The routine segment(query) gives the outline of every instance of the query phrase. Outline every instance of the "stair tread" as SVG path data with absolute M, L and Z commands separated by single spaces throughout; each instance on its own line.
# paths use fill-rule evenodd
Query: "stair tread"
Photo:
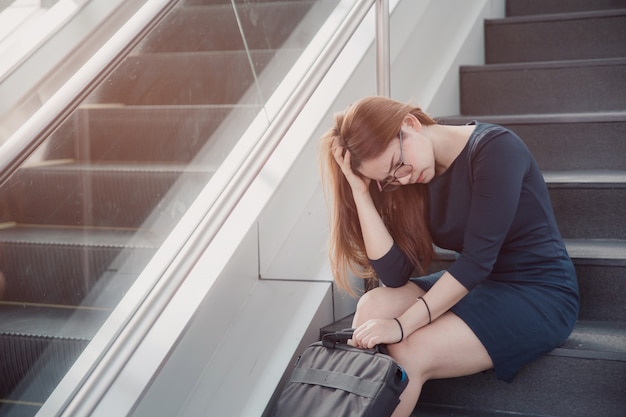
M 600 259 L 620 261 L 626 264 L 626 240 L 610 239 L 565 239 L 565 243 L 569 254 L 572 259 Z
M 615 9 L 607 11 L 600 11 L 529 16 L 489 20 L 485 22 L 486 63 L 490 64 L 522 62 L 597 59 L 621 57 L 626 56 L 626 30 L 625 32 L 626 9 Z M 574 43 L 576 47 L 568 47 Z
M 42 305 L 23 303 L 0 302 L 0 314 L 3 318 L 0 322 L 0 336 L 9 335 L 31 337 L 56 338 L 78 340 L 90 340 L 110 314 L 110 309 L 87 307 L 70 307 L 59 305 Z
M 602 170 L 573 170 L 569 171 L 543 171 L 544 179 L 549 185 L 554 184 L 592 184 L 615 185 L 626 185 L 626 171 Z
M 564 239 L 565 244 L 570 257 L 574 260 L 581 260 L 604 263 L 610 263 L 611 265 L 626 264 L 626 240 L 612 239 Z M 435 248 L 440 259 L 450 261 L 456 256 L 455 252 L 440 248 Z
M 572 356 L 599 359 L 604 359 L 626 361 L 626 323 L 622 322 L 610 322 L 588 321 L 582 320 L 577 322 L 575 328 L 570 336 L 562 346 L 556 349 L 551 354 L 555 355 Z
M 549 61 L 529 62 L 520 62 L 477 65 L 461 65 L 461 72 L 477 72 L 500 71 L 513 71 L 533 69 L 543 69 L 566 68 L 597 66 L 601 66 L 622 65 L 626 64 L 626 58 L 620 57 L 618 58 L 606 58 L 590 59 L 568 60 Z
M 558 21 L 587 19 L 609 17 L 626 15 L 626 9 L 609 9 L 607 10 L 584 11 L 576 12 L 552 13 L 548 14 L 534 15 L 514 16 L 502 18 L 490 19 L 485 20 L 485 24 L 502 24 L 525 23 L 536 23 Z
M 596 0 L 592 1 L 582 0 L 567 1 L 557 0 L 508 0 L 506 3 L 506 13 L 510 16 L 523 16 L 540 15 L 559 14 L 567 12 L 572 13 L 600 10 L 604 10 L 621 9 L 626 8 L 626 2 L 623 0 Z
M 423 403 L 419 402 L 410 417 L 514 417 L 545 417 L 536 414 L 522 413 L 480 409 L 480 410 L 469 408 L 454 406 L 445 406 L 434 404 Z
M 160 240 L 152 232 L 132 229 L 81 228 L 77 227 L 49 227 L 34 225 L 16 225 L 10 224 L 0 228 L 0 242 L 5 243 L 36 244 L 63 245 L 104 247 L 116 247 L 123 248 L 127 247 L 140 248 L 157 248 Z
M 561 113 L 526 114 L 497 115 L 457 115 L 436 117 L 444 123 L 453 124 L 457 124 L 468 123 L 474 120 L 483 121 L 498 124 L 523 124 L 552 123 L 556 124 L 590 122 L 615 122 L 626 121 L 626 111 L 601 111 L 597 112 Z

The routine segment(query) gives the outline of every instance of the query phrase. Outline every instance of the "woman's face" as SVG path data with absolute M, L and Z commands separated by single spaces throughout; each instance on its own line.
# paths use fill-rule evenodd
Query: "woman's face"
M 359 170 L 361 174 L 379 183 L 379 189 L 388 190 L 394 188 L 393 184 L 405 185 L 419 183 L 428 183 L 435 176 L 433 148 L 427 138 L 411 126 L 403 125 L 401 134 L 393 140 L 382 154 L 375 158 L 363 161 Z

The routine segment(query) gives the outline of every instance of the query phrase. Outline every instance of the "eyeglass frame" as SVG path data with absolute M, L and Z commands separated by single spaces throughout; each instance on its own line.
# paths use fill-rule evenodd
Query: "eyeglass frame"
M 380 192 L 388 192 L 393 191 L 400 187 L 402 184 L 400 183 L 397 175 L 399 170 L 404 167 L 409 167 L 409 172 L 399 177 L 403 177 L 409 174 L 413 169 L 413 165 L 405 163 L 403 155 L 402 140 L 402 130 L 399 131 L 400 153 L 400 163 L 393 169 L 393 174 L 381 181 L 376 181 Z

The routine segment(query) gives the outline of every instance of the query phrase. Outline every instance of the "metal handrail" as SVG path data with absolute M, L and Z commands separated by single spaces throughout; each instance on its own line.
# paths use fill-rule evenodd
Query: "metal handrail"
M 390 50 L 389 17 L 389 0 L 377 0 L 376 9 L 376 58 L 377 80 L 377 94 L 381 96 L 389 97 L 391 92 L 390 73 Z
M 83 385 L 79 387 L 61 415 L 74 417 L 89 416 L 121 371 L 137 345 L 147 335 L 153 324 L 172 298 L 182 282 L 188 275 L 206 249 L 214 239 L 248 189 L 316 90 L 347 43 L 372 7 L 375 1 L 388 4 L 388 0 L 358 0 L 349 12 L 343 22 L 276 115 L 273 121 L 229 181 L 224 187 L 215 201 L 207 202 L 209 206 L 192 234 L 183 245 L 175 258 L 161 277 L 158 284 L 149 294 L 100 361 Z M 388 78 L 388 73 L 382 66 L 379 70 L 379 77 Z M 384 4 L 379 10 L 385 10 Z

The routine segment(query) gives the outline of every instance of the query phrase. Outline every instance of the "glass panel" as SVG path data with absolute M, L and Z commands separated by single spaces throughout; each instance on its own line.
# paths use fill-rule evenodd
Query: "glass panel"
M 314 5 L 308 1 L 285 2 L 279 5 L 270 2 L 266 3 L 259 2 L 255 4 L 241 0 L 236 0 L 236 10 L 242 37 L 245 41 L 254 66 L 254 74 L 256 78 L 260 96 L 266 99 L 270 97 L 277 85 L 294 63 L 313 36 L 318 29 L 319 18 L 324 17 L 336 6 L 337 2 L 319 1 Z M 272 66 L 265 71 L 269 58 L 273 58 Z M 307 16 L 313 6 L 315 10 Z
M 34 415 L 91 339 L 135 283 L 162 244 L 206 185 L 218 187 L 230 178 L 214 179 L 217 170 L 235 171 L 241 158 L 231 158 L 239 140 L 253 121 L 264 115 L 263 107 L 271 98 L 292 66 L 304 53 L 315 54 L 306 48 L 338 3 L 334 0 L 316 1 L 180 0 L 85 97 L 75 110 L 55 126 L 40 148 L 0 188 L 0 340 L 0 415 Z M 161 276 L 141 280 L 147 292 Z M 238 151 L 244 156 L 254 144 L 254 139 Z M 137 306 L 142 300 L 130 300 Z M 168 256 L 175 257 L 176 248 Z
M 0 55 L 2 59 L 0 63 L 0 79 L 26 56 L 40 44 L 77 11 L 87 0 L 52 0 L 44 1 L 22 0 L 6 0 L 0 2 Z
M 145 0 L 0 0 L 0 95 L 0 145 L 21 129 L 30 117 L 39 110 L 43 104 L 57 93 L 61 88 L 90 57 L 107 42 L 126 20 L 144 4 Z

